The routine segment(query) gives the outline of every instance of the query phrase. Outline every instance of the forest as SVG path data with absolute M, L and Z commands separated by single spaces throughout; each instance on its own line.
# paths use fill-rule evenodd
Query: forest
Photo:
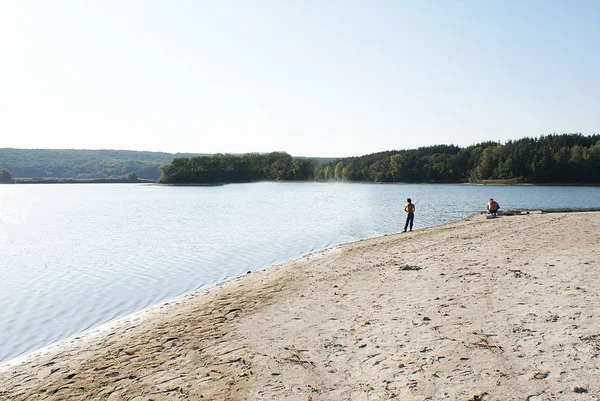
M 170 162 L 177 157 L 188 157 L 197 156 L 197 154 L 184 153 L 174 154 L 162 152 L 153 152 L 114 150 L 87 150 L 65 149 L 22 149 L 0 148 L 0 169 L 5 169 L 11 172 L 14 178 L 70 178 L 85 179 L 126 177 L 129 173 L 136 173 L 140 179 L 159 180 L 159 166 Z
M 104 150 L 0 149 L 1 182 L 11 182 L 34 177 L 38 178 L 70 179 L 121 179 L 127 181 L 132 173 L 141 180 L 156 180 L 168 184 L 208 184 L 265 181 L 335 181 L 366 182 L 483 183 L 487 182 L 600 184 L 600 135 L 554 134 L 532 138 L 525 138 L 503 143 L 488 141 L 465 147 L 450 145 L 438 145 L 405 150 L 393 150 L 347 158 L 317 158 L 293 157 L 284 152 L 210 155 L 202 154 Z
M 249 153 L 238 156 L 229 154 L 219 154 L 188 158 L 176 158 L 169 164 L 161 166 L 161 176 L 159 182 L 167 184 L 186 183 L 223 183 L 250 182 L 268 180 L 280 181 L 285 180 L 312 180 L 316 170 L 323 168 L 320 164 L 322 160 L 303 158 L 294 158 L 285 152 L 272 152 L 267 154 Z
M 328 161 L 306 158 L 295 158 L 284 152 L 274 152 L 266 154 L 250 153 L 242 155 L 220 154 L 187 158 L 176 158 L 169 164 L 161 166 L 160 182 L 167 184 L 204 184 L 246 182 L 266 180 L 313 181 L 399 182 L 452 183 L 472 182 L 549 183 L 600 184 L 600 135 L 564 134 L 554 134 L 532 138 L 525 138 L 503 143 L 488 141 L 462 148 L 454 145 L 439 145 L 407 150 L 381 152 L 358 157 L 342 158 Z

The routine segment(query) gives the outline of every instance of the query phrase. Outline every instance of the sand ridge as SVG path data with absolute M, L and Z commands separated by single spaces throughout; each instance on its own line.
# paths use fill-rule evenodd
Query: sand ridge
M 477 215 L 457 223 L 354 243 L 245 276 L 205 291 L 200 291 L 165 305 L 146 317 L 119 325 L 100 335 L 66 344 L 63 348 L 0 373 L 0 399 L 7 400 L 311 400 L 600 400 L 599 368 L 600 344 L 600 266 L 596 249 L 600 239 L 600 212 L 505 217 L 491 221 Z

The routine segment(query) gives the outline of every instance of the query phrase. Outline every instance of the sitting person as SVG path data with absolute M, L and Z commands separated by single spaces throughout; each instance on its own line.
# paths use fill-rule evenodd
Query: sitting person
M 488 212 L 489 213 L 494 216 L 497 216 L 497 213 L 500 207 L 500 205 L 492 198 L 490 198 L 487 204 L 486 208 Z

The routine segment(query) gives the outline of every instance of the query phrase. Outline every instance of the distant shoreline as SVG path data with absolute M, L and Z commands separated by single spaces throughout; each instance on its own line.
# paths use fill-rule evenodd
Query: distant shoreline
M 13 183 L 16 184 L 95 184 L 118 183 L 136 184 L 137 183 L 157 183 L 157 181 L 144 179 L 138 179 L 134 181 L 124 178 L 98 178 L 88 179 L 66 178 L 15 178 Z
M 388 185 L 458 185 L 481 186 L 566 186 L 599 187 L 600 183 L 537 183 L 513 182 L 510 180 L 489 180 L 474 182 L 380 182 L 358 181 L 321 181 L 299 180 L 262 181 L 244 182 L 197 183 L 160 183 L 159 181 L 147 179 L 139 179 L 132 181 L 125 178 L 94 178 L 88 179 L 47 177 L 39 178 L 23 178 L 19 177 L 14 179 L 13 184 L 99 184 L 114 183 L 137 184 L 142 183 L 160 185 L 158 186 L 199 187 L 206 187 L 221 186 L 231 184 L 249 184 L 265 182 L 280 183 L 319 183 L 326 184 L 330 183 Z

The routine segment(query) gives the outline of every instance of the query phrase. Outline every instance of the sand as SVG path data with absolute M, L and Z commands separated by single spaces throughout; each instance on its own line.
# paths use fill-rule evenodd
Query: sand
M 68 341 L 60 348 L 0 372 L 0 400 L 390 400 L 600 400 L 600 266 L 598 254 L 600 239 L 600 212 L 503 217 L 488 221 L 481 214 L 452 224 L 349 244 L 245 276 L 204 291 L 196 292 L 99 334 Z

